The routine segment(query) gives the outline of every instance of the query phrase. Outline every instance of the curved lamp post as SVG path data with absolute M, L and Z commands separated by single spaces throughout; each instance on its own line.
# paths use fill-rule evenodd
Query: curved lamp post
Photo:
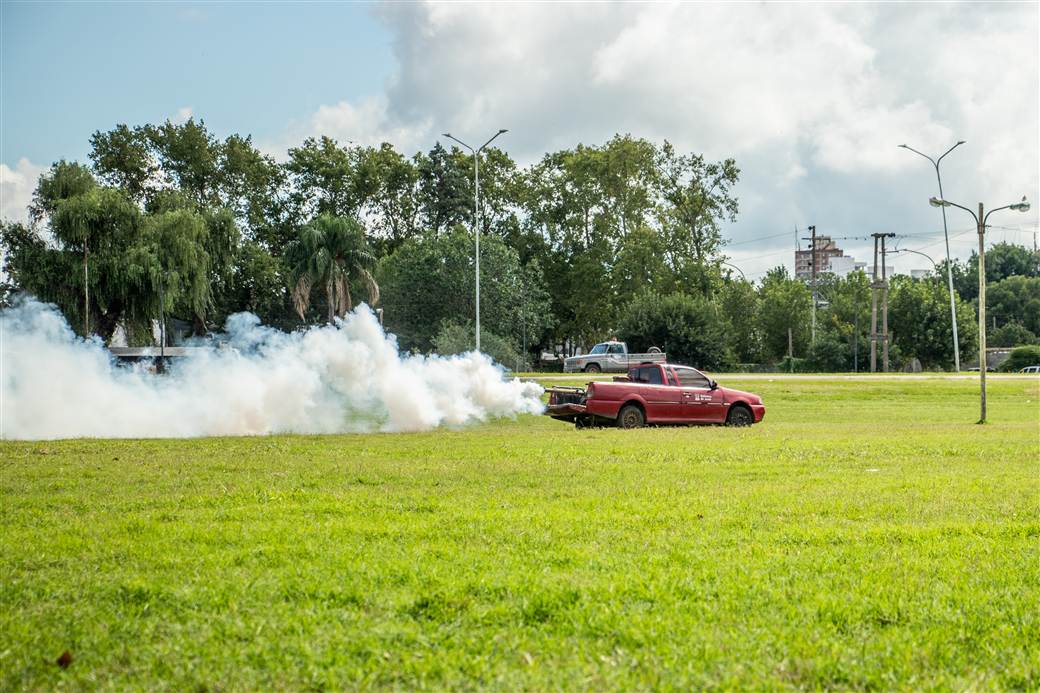
M 952 277 L 952 267 L 950 254 L 948 230 L 945 209 L 943 206 L 942 211 L 946 252 L 948 287 L 950 302 L 951 319 L 954 349 L 955 371 L 960 372 L 959 346 L 956 310 Z M 936 159 L 904 144 L 898 146 L 926 158 L 933 164 L 936 172 L 939 190 L 939 199 L 943 199 L 943 195 L 939 165 L 942 159 L 965 141 L 959 141 Z
M 933 264 L 933 268 L 937 268 L 937 264 L 931 256 L 927 254 L 920 251 L 908 249 L 899 249 L 898 244 L 893 253 L 904 252 L 908 252 L 922 256 L 929 260 Z
M 721 262 L 720 260 L 720 264 L 727 266 L 738 271 L 745 282 L 747 281 L 744 272 L 740 268 L 733 264 L 728 262 Z
M 986 304 L 985 289 L 985 271 L 984 238 L 986 222 L 992 213 L 1006 209 L 1010 209 L 1021 212 L 1026 212 L 1031 208 L 1024 195 L 1021 202 L 996 208 L 984 213 L 983 202 L 978 204 L 978 214 L 968 208 L 941 198 L 931 197 L 929 203 L 935 207 L 944 207 L 953 206 L 968 212 L 975 219 L 979 242 L 978 266 L 979 284 L 979 360 L 980 382 L 980 419 L 978 423 L 982 424 L 986 422 L 986 334 L 985 311 Z
M 476 351 L 480 352 L 480 253 L 479 240 L 480 236 L 479 221 L 479 155 L 492 141 L 502 134 L 506 133 L 507 129 L 501 129 L 482 145 L 476 149 L 448 133 L 443 133 L 444 137 L 451 139 L 469 150 L 474 156 L 474 213 L 473 224 L 475 240 L 475 323 L 475 345 Z

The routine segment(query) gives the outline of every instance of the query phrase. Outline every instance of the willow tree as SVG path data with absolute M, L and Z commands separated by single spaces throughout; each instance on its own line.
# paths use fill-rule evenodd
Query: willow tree
M 42 240 L 38 226 L 46 224 L 51 241 L 36 245 L 28 235 L 25 243 L 7 248 L 10 253 L 33 258 L 39 272 L 21 272 L 22 288 L 44 300 L 56 302 L 75 325 L 82 325 L 82 334 L 96 332 L 107 338 L 128 309 L 132 308 L 137 298 L 133 268 L 125 262 L 125 251 L 140 240 L 141 212 L 121 189 L 100 186 L 86 167 L 61 160 L 40 178 L 31 211 L 33 223 L 32 233 Z M 17 256 L 11 263 L 17 267 Z
M 352 279 L 358 278 L 366 285 L 370 303 L 374 306 L 379 300 L 379 288 L 370 270 L 375 264 L 375 257 L 369 248 L 361 224 L 353 219 L 322 214 L 301 230 L 298 239 L 290 250 L 289 256 L 293 266 L 291 296 L 294 308 L 302 321 L 310 305 L 312 289 L 316 286 L 324 287 L 327 306 L 327 318 L 330 323 L 337 317 L 343 317 L 354 306 L 350 289 Z
M 203 216 L 191 209 L 172 209 L 148 215 L 144 222 L 143 237 L 133 253 L 134 265 L 142 270 L 141 280 L 151 298 L 149 316 L 154 315 L 164 320 L 167 315 L 179 315 L 192 318 L 196 333 L 205 330 L 205 320 L 212 307 L 213 287 L 211 280 L 211 254 L 207 251 L 209 228 Z

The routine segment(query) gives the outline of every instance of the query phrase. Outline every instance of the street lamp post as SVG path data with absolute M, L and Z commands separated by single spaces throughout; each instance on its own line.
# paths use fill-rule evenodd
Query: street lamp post
M 980 382 L 980 419 L 978 423 L 982 424 L 986 423 L 986 334 L 985 311 L 986 304 L 985 287 L 985 270 L 984 237 L 988 216 L 997 211 L 1005 209 L 1010 209 L 1024 213 L 1030 209 L 1030 205 L 1024 196 L 1021 202 L 1000 207 L 985 213 L 983 203 L 979 202 L 977 215 L 971 209 L 944 199 L 932 197 L 929 201 L 932 206 L 939 207 L 953 206 L 968 212 L 976 221 L 979 244 L 978 264 L 979 286 L 979 307 L 978 311 L 979 323 L 979 360 Z
M 448 133 L 442 135 L 470 150 L 474 159 L 474 217 L 473 222 L 475 241 L 475 345 L 478 352 L 480 351 L 480 253 L 479 240 L 480 236 L 479 219 L 479 155 L 492 141 L 502 134 L 506 133 L 507 129 L 501 129 L 482 145 L 476 149 Z
M 952 275 L 952 268 L 949 244 L 949 240 L 945 207 L 942 207 L 946 253 L 948 287 L 950 303 L 951 319 L 954 351 L 955 369 L 956 373 L 960 371 L 958 332 Z M 898 145 L 929 160 L 933 165 L 936 172 L 939 190 L 939 199 L 944 199 L 943 195 L 939 165 L 942 159 L 965 141 L 959 141 L 937 159 L 933 159 L 925 154 L 904 144 Z
M 896 250 L 892 251 L 894 253 L 904 252 L 908 252 L 922 256 L 929 260 L 933 264 L 933 268 L 937 268 L 937 265 L 934 260 L 931 256 L 923 252 L 909 249 L 900 249 L 897 244 Z
M 728 262 L 721 262 L 720 264 L 730 267 L 736 270 L 740 273 L 742 280 L 747 281 L 744 272 L 740 268 L 733 264 Z

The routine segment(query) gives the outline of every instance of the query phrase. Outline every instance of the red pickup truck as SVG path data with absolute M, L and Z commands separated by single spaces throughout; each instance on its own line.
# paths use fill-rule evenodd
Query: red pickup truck
M 760 396 L 750 393 L 722 387 L 703 373 L 690 367 L 668 364 L 645 364 L 630 369 L 627 376 L 615 378 L 613 382 L 590 382 L 586 389 L 563 387 L 548 388 L 550 396 L 546 414 L 553 418 L 574 423 L 579 427 L 594 425 L 616 425 L 623 428 L 637 428 L 649 424 L 726 424 L 736 426 L 748 426 L 762 420 L 766 409 Z

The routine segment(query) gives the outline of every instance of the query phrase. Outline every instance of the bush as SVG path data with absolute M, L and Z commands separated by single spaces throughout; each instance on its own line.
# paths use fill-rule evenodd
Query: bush
M 1031 366 L 1040 365 L 1040 346 L 1034 345 L 1022 346 L 1013 349 L 1008 359 L 1000 365 L 999 370 L 1003 372 L 1016 372 L 1027 366 Z
M 800 373 L 811 372 L 808 363 L 808 359 L 785 356 L 776 366 L 777 371 L 783 373 Z
M 473 324 L 449 322 L 444 322 L 433 340 L 434 352 L 445 356 L 469 352 L 475 348 Z M 481 351 L 506 368 L 516 370 L 529 370 L 529 366 L 516 347 L 509 339 L 498 336 L 481 329 Z
M 807 360 L 807 369 L 818 372 L 839 372 L 850 370 L 851 356 L 849 344 L 833 335 L 825 333 L 819 336 L 815 345 L 810 348 L 809 356 Z
M 989 336 L 989 341 L 990 346 L 999 347 L 1014 347 L 1022 345 L 1029 345 L 1038 343 L 1036 335 L 1019 322 L 1010 322 L 993 331 Z

